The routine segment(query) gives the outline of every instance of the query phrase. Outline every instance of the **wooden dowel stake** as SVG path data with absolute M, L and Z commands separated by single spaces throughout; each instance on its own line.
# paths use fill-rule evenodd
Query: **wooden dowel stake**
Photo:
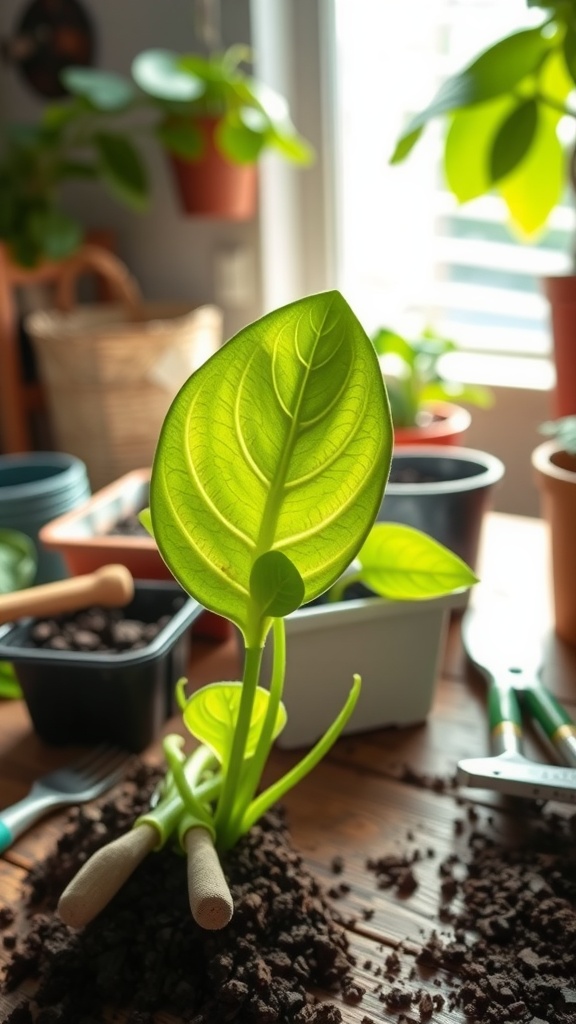
M 233 912 L 233 901 L 210 833 L 202 827 L 194 827 L 188 830 L 184 838 L 184 843 L 187 855 L 187 873 L 189 902 L 193 918 L 200 927 L 209 930 L 223 929 L 231 920 Z

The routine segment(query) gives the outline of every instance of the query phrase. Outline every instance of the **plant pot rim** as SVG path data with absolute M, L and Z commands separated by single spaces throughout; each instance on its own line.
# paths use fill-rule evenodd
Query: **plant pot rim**
M 470 491 L 494 485 L 502 479 L 505 471 L 504 463 L 496 456 L 481 450 L 464 447 L 440 445 L 405 445 L 393 451 L 393 463 L 406 462 L 412 459 L 424 460 L 428 462 L 441 461 L 459 462 L 467 465 L 474 463 L 482 468 L 476 475 L 449 480 L 442 480 L 430 482 L 387 482 L 384 499 L 388 493 L 392 495 L 435 494 L 453 493 L 457 486 L 457 491 Z
M 404 445 L 413 442 L 409 439 L 414 439 L 414 443 L 418 445 L 418 438 L 423 436 L 435 438 L 442 438 L 449 435 L 462 434 L 467 430 L 471 422 L 471 414 L 467 409 L 458 404 L 444 401 L 431 401 L 425 403 L 424 409 L 442 418 L 424 426 L 412 425 L 393 428 L 396 442 Z
M 72 482 L 82 481 L 86 473 L 85 463 L 75 456 L 61 452 L 52 452 L 48 451 L 0 455 L 0 478 L 5 471 L 10 472 L 17 468 L 29 467 L 31 469 L 37 469 L 41 474 L 44 469 L 48 473 L 29 481 L 3 485 L 0 481 L 0 495 L 3 500 L 16 500 L 33 489 L 34 496 L 41 497 L 56 490 L 68 488 Z
M 541 483 L 556 481 L 574 486 L 576 485 L 576 472 L 562 467 L 552 461 L 555 454 L 565 453 L 563 447 L 555 440 L 550 440 L 542 443 L 533 450 L 531 457 L 532 465 Z M 576 466 L 576 457 L 574 459 Z
M 65 542 L 67 548 L 85 547 L 88 541 L 91 547 L 114 550 L 130 549 L 157 551 L 154 539 L 147 534 L 135 536 L 107 534 L 91 534 L 73 533 L 78 524 L 85 520 L 91 509 L 98 509 L 112 503 L 117 495 L 126 489 L 150 482 L 151 468 L 143 468 L 128 472 L 95 492 L 80 505 L 45 524 L 39 534 L 40 542 L 49 548 L 60 547 L 60 542 Z
M 202 606 L 186 594 L 179 585 L 172 581 L 135 580 L 136 594 L 152 590 L 166 597 L 172 594 L 184 598 L 184 604 L 170 616 L 170 620 L 144 648 L 122 652 L 92 652 L 56 650 L 7 642 L 10 634 L 22 627 L 27 628 L 34 619 L 43 618 L 42 616 L 24 616 L 15 621 L 0 626 L 0 659 L 12 662 L 45 665 L 50 671 L 64 667 L 97 665 L 100 670 L 118 669 L 127 666 L 136 666 L 157 659 L 165 654 L 174 645 L 174 637 L 190 626 L 203 610 Z
M 298 631 L 313 630 L 317 625 L 330 622 L 335 627 L 348 623 L 351 619 L 356 622 L 360 620 L 367 621 L 379 618 L 390 618 L 407 613 L 422 614 L 433 608 L 440 609 L 451 609 L 464 607 L 469 588 L 460 588 L 452 593 L 438 597 L 418 600 L 390 600 L 376 596 L 366 597 L 301 607 L 287 616 L 286 623 L 293 622 Z

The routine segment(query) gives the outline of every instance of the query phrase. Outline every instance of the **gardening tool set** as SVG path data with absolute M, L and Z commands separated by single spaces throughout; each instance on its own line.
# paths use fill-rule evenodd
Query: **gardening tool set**
M 541 636 L 524 623 L 516 629 L 509 613 L 496 601 L 490 606 L 469 607 L 462 621 L 462 639 L 467 655 L 488 681 L 488 713 L 490 729 L 491 756 L 461 760 L 457 767 L 457 782 L 464 786 L 497 790 L 506 794 L 548 800 L 576 803 L 576 726 L 560 703 L 540 682 L 542 655 Z M 552 747 L 557 758 L 567 767 L 537 762 L 526 757 L 522 749 L 523 711 L 531 717 Z

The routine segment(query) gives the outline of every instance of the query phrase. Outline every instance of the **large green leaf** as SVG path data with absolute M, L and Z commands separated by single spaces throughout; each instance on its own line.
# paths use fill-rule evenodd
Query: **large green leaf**
M 359 552 L 358 559 L 362 566 L 361 580 L 376 593 L 391 600 L 409 600 L 428 599 L 443 595 L 459 588 L 470 586 L 478 580 L 473 572 L 458 556 L 430 537 L 410 527 L 392 523 L 377 523 Z
M 377 514 L 390 464 L 392 441 L 391 422 L 382 377 L 374 348 L 348 304 L 337 291 L 310 296 L 270 313 L 235 336 L 193 374 L 173 401 L 164 423 L 153 464 L 150 503 L 154 535 L 165 562 L 186 590 L 205 606 L 235 621 L 249 642 L 260 644 L 264 637 L 250 593 L 250 577 L 255 560 L 268 551 L 281 551 L 294 564 L 304 582 L 306 602 L 319 595 L 336 580 L 361 546 Z
M 530 237 L 542 230 L 552 211 L 561 200 L 565 179 L 565 160 L 564 153 L 556 132 L 558 113 L 541 106 L 536 135 L 530 150 L 516 170 L 505 178 L 499 185 L 499 190 L 507 205 L 513 224 L 523 236 Z
M 494 137 L 500 125 L 513 107 L 513 100 L 509 97 L 499 97 L 495 100 L 471 108 L 456 112 L 452 117 L 445 141 L 444 152 L 444 168 L 447 184 L 460 203 L 464 203 L 484 194 L 491 189 L 490 164 L 490 154 Z
M 411 138 L 430 121 L 439 116 L 487 101 L 510 91 L 528 75 L 536 71 L 550 50 L 551 42 L 538 28 L 521 30 L 500 41 L 485 51 L 463 71 L 447 79 L 442 85 L 430 104 L 411 119 L 402 134 L 393 157 L 393 162 L 398 162 L 407 155 L 416 139 Z
M 231 111 L 217 123 L 214 136 L 216 146 L 226 158 L 237 163 L 253 163 L 257 161 L 265 144 L 266 138 L 264 131 L 266 125 L 261 125 L 259 130 L 254 130 L 243 118 L 240 111 Z M 251 111 L 258 117 L 264 117 L 259 111 Z
M 520 102 L 500 126 L 494 138 L 490 158 L 490 175 L 493 182 L 499 181 L 513 171 L 521 162 L 529 151 L 536 135 L 538 124 L 538 106 L 535 100 L 529 99 Z
M 183 709 L 183 721 L 193 736 L 210 748 L 223 766 L 228 765 L 242 694 L 242 682 L 215 682 L 203 687 L 195 692 L 187 701 Z M 270 691 L 257 686 L 254 701 L 245 751 L 245 759 L 254 755 L 270 699 Z M 287 717 L 284 705 L 279 704 L 272 739 L 276 738 L 285 726 Z

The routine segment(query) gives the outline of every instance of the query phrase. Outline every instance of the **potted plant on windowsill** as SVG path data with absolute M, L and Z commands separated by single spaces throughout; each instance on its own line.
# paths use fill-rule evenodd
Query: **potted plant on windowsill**
M 576 574 L 576 416 L 569 416 L 544 424 L 541 429 L 550 438 L 537 447 L 531 455 L 536 484 L 540 493 L 543 516 L 549 524 L 555 627 L 557 634 L 570 644 L 576 645 L 576 591 L 574 585 Z
M 410 444 L 438 444 L 461 445 L 470 422 L 470 413 L 458 403 L 462 401 L 485 407 L 491 404 L 492 397 L 488 389 L 475 385 L 467 385 L 445 378 L 440 371 L 441 358 L 458 348 L 453 341 L 440 337 L 429 329 L 424 330 L 419 338 L 409 339 L 387 328 L 380 327 L 373 334 L 372 341 L 379 356 L 387 387 L 394 427 L 394 446 Z
M 576 110 L 570 99 L 576 80 L 576 5 L 573 0 L 527 0 L 527 6 L 542 8 L 542 21 L 538 26 L 517 31 L 491 45 L 461 71 L 445 80 L 428 105 L 410 119 L 395 147 L 391 163 L 402 162 L 416 144 L 428 122 L 441 117 L 447 126 L 443 146 L 443 163 L 447 185 L 461 204 L 493 191 L 505 202 L 512 227 L 525 241 L 538 236 L 561 199 L 567 184 L 574 193 L 576 164 L 573 151 L 566 160 L 559 132 L 560 121 L 567 116 L 576 120 Z M 556 371 L 555 415 L 559 417 L 576 412 L 576 360 L 572 341 L 576 328 L 576 275 L 543 278 L 543 288 L 550 302 Z

